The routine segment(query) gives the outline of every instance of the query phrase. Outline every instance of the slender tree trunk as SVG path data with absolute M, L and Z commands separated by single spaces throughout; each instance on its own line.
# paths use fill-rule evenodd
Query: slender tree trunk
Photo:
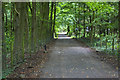
M 36 47 L 35 42 L 36 41 L 35 34 L 35 26 L 36 22 L 35 24 L 36 20 L 36 3 L 34 2 L 32 2 L 32 22 L 31 35 L 31 53 L 35 52 L 35 45 Z
M 25 6 L 24 19 L 25 23 L 24 28 L 25 32 L 24 33 L 24 43 L 25 53 L 28 52 L 29 52 L 29 33 L 28 20 L 28 16 L 29 18 L 28 13 L 28 4 L 27 6 L 28 3 L 26 1 Z
M 11 3 L 12 5 L 11 5 L 11 29 L 10 29 L 10 36 L 12 38 L 13 35 L 13 25 L 12 25 L 13 24 L 13 20 L 12 19 L 13 18 L 13 8 L 14 6 L 13 5 L 14 5 L 14 3 Z M 13 41 L 12 40 L 10 45 L 11 45 L 11 67 L 13 67 Z M 13 40 L 13 39 L 12 39 Z
M 94 29 L 93 34 L 93 38 L 95 38 L 96 30 L 96 26 L 93 26 Z M 96 11 L 93 11 L 93 22 L 95 17 L 96 19 L 95 13 L 96 15 Z M 96 25 L 96 22 L 95 23 Z
M 14 9 L 15 9 L 14 17 L 15 19 L 13 23 L 14 23 L 15 29 L 15 33 L 14 31 L 15 35 L 14 45 L 13 52 L 14 53 L 13 60 L 14 58 L 13 62 L 14 61 L 13 63 L 14 65 L 17 64 L 18 60 L 19 62 L 19 54 L 21 50 L 20 49 L 20 32 L 21 34 L 20 29 L 20 20 L 19 22 L 20 18 L 20 3 L 17 3 L 16 1 L 15 5 Z
M 100 47 L 102 47 L 102 37 L 101 39 L 102 35 L 102 31 L 100 27 L 102 26 L 99 26 L 99 30 L 100 38 Z
M 89 37 L 93 37 L 91 35 L 92 32 L 91 27 L 93 26 L 90 26 L 89 29 Z M 90 15 L 90 25 L 92 21 L 92 19 Z
M 80 38 L 80 9 L 79 11 L 78 21 L 79 29 L 79 40 Z M 80 7 L 80 2 L 79 4 L 79 9 Z
M 38 52 L 39 48 L 39 36 L 40 38 L 39 33 L 39 25 L 40 27 L 39 22 L 39 16 L 37 16 L 41 14 L 38 14 L 39 10 L 38 8 L 40 7 L 38 7 L 39 3 L 36 3 L 36 20 L 35 33 L 36 31 L 35 35 L 36 39 L 36 44 L 35 42 L 36 46 L 36 52 Z
M 54 2 L 54 19 L 53 30 L 53 34 L 55 34 L 55 25 L 56 13 L 56 2 Z
M 3 2 L 2 4 L 2 69 L 5 70 L 6 68 L 6 49 L 5 36 L 5 30 L 4 19 L 5 7 Z
M 118 54 L 119 58 L 120 61 L 120 0 L 119 3 L 119 11 L 118 16 L 119 16 L 118 20 L 119 24 L 118 22 L 119 28 L 118 27 L 119 30 L 119 34 L 118 43 L 119 47 L 118 45 L 118 50 L 119 56 Z
M 118 27 L 119 25 L 118 32 L 119 30 L 118 39 L 118 66 L 120 66 L 120 0 L 118 4 L 119 5 L 119 9 L 118 18 Z M 119 69 L 118 67 L 118 71 L 120 71 L 120 67 Z M 118 73 L 120 76 L 120 72 Z
M 43 40 L 42 42 L 43 36 L 42 37 L 43 33 L 43 19 L 42 21 L 43 17 L 43 2 L 41 2 L 39 3 L 40 7 L 39 6 L 40 10 L 40 29 L 39 27 L 40 31 L 39 36 L 40 34 L 39 41 L 39 46 L 41 47 Z
M 114 44 L 115 46 L 115 41 L 113 36 L 112 46 L 112 50 L 113 52 L 115 48 Z M 115 35 L 115 30 L 114 28 L 112 36 L 113 35 Z
M 49 37 L 52 35 L 48 34 L 47 35 L 48 31 L 50 34 L 51 30 L 50 32 L 50 25 L 51 27 L 49 20 L 50 22 L 49 17 L 49 2 L 47 2 L 46 5 L 47 9 L 46 7 L 46 13 L 47 25 L 47 29 L 46 27 L 47 31 L 46 29 L 47 38 L 46 37 L 48 43 L 50 39 Z
M 112 46 L 112 51 L 114 51 L 114 39 L 113 37 Z
M 86 31 L 85 19 L 85 10 L 84 11 L 84 33 L 83 37 L 85 37 Z M 84 3 L 84 8 L 85 8 L 85 4 Z
M 42 36 L 43 42 L 43 47 L 45 45 L 46 41 L 46 25 L 47 25 L 46 21 L 47 23 L 46 18 L 46 2 L 43 2 L 42 6 L 43 12 L 42 11 L 43 15 L 42 13 L 43 18 L 43 22 L 42 25 L 43 23 L 42 27 L 42 31 L 43 35 L 42 33 L 43 38 Z
M 76 16 L 77 18 L 76 13 L 76 2 L 75 4 L 75 26 L 76 30 L 75 28 L 75 35 L 77 40 L 77 29 L 76 31 L 77 27 L 77 21 L 76 23 L 77 19 Z
M 118 14 L 119 18 L 119 40 L 120 38 L 120 0 L 119 3 L 119 16 Z
M 54 38 L 53 34 L 52 33 L 52 19 L 53 11 L 53 7 L 54 3 L 52 1 L 51 3 L 51 12 L 50 19 L 51 23 L 50 28 L 52 38 Z
M 91 30 L 91 45 L 93 42 L 93 25 L 92 23 Z M 93 13 L 93 17 L 92 21 L 94 21 L 94 10 Z

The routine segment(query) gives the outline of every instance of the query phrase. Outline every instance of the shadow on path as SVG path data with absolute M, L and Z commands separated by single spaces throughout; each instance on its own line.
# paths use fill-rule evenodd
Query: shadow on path
M 50 52 L 49 55 L 47 62 L 44 64 L 41 65 L 45 67 L 44 68 L 38 70 L 42 71 L 42 75 L 41 73 L 40 78 L 118 78 L 118 71 L 110 66 L 110 65 L 105 63 L 105 62 L 98 59 L 97 60 L 98 55 L 94 54 L 96 53 L 92 51 L 92 50 L 82 43 L 80 41 L 80 43 L 64 34 L 60 34 L 59 33 L 58 38 L 55 42 L 54 46 L 50 47 L 49 52 Z

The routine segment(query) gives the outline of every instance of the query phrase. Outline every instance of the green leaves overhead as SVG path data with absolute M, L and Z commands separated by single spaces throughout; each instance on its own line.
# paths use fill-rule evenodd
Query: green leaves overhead
M 100 2 L 96 2 L 92 3 L 94 2 L 90 2 L 82 3 L 84 2 L 79 3 L 66 2 L 62 3 L 58 3 L 57 10 L 57 14 L 58 14 L 57 16 L 59 20 L 56 20 L 61 22 L 62 19 L 62 21 L 66 21 L 65 19 L 73 20 L 71 21 L 74 22 L 75 20 L 75 16 L 80 16 L 80 20 L 82 20 L 84 16 L 87 17 L 91 15 L 92 17 L 93 15 L 93 10 L 95 13 L 95 17 L 96 17 L 98 18 L 93 21 L 93 22 L 97 21 L 98 22 L 102 19 L 107 20 L 108 19 L 113 16 L 117 16 L 118 12 L 119 11 L 115 9 L 118 9 L 117 4 L 118 3 L 110 3 Z M 103 23 L 103 25 L 108 23 L 105 21 L 105 23 Z M 84 9 L 84 5 L 86 6 Z M 84 13 L 85 10 L 85 15 Z M 76 5 L 76 9 L 75 7 Z

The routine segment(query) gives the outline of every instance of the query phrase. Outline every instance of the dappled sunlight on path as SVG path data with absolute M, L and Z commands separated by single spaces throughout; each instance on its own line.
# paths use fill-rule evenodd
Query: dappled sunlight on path
M 71 39 L 71 37 L 68 37 L 66 32 L 61 32 L 63 33 L 59 33 L 58 38 L 59 39 Z

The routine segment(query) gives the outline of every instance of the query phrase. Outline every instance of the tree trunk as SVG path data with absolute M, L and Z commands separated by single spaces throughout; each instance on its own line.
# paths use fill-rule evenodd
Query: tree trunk
M 13 35 L 13 24 L 12 26 L 13 22 L 13 19 L 12 21 L 13 15 L 13 9 L 14 5 L 15 4 L 11 3 L 12 4 L 11 9 L 11 24 L 10 35 L 11 39 Z M 13 38 L 10 45 L 11 45 L 11 67 L 13 67 Z
M 51 22 L 50 29 L 52 38 L 54 38 L 53 34 L 52 33 L 52 21 L 53 9 L 53 4 L 55 3 L 51 2 L 51 11 L 50 22 Z
M 53 34 L 55 34 L 55 25 L 56 13 L 56 2 L 54 2 L 54 19 L 53 30 Z
M 51 33 L 48 31 L 50 30 L 49 23 L 49 2 L 46 2 L 45 5 L 45 35 L 46 35 L 45 39 L 47 43 L 49 40 L 49 36 L 51 36 L 47 33 Z
M 39 40 L 39 46 L 41 47 L 43 40 L 43 35 L 42 37 L 43 33 L 43 2 L 41 2 L 39 3 L 40 7 L 39 6 L 40 10 L 40 28 L 39 28 L 40 30 L 39 37 L 40 35 Z
M 79 40 L 80 38 L 80 9 L 79 11 L 79 12 L 78 16 L 79 14 L 78 19 L 79 31 Z M 79 9 L 80 7 L 80 2 L 79 4 Z
M 24 18 L 24 22 L 25 20 L 24 24 L 25 22 L 24 27 L 25 32 L 24 35 L 24 43 L 25 53 L 28 52 L 29 52 L 29 33 L 28 20 L 28 7 L 26 2 L 25 1 L 25 5 Z
M 2 3 L 2 69 L 5 70 L 6 68 L 6 49 L 5 36 L 5 31 L 4 18 L 4 12 L 5 14 L 4 10 L 5 12 L 4 3 Z
M 19 62 L 19 54 L 21 50 L 20 49 L 20 20 L 19 22 L 20 18 L 20 3 L 17 3 L 16 1 L 15 5 L 14 9 L 15 9 L 14 17 L 15 19 L 13 23 L 16 25 L 14 25 L 15 27 L 15 33 L 14 31 L 15 35 L 14 46 L 13 51 L 14 55 L 13 57 L 14 61 L 13 59 L 14 62 L 13 63 L 14 65 L 17 64 L 18 60 Z
M 84 33 L 83 37 L 85 37 L 86 31 L 85 20 L 85 10 L 84 11 Z M 85 8 L 85 4 L 84 3 L 84 8 Z
M 93 25 L 92 23 L 91 30 L 91 45 L 93 42 Z M 93 13 L 93 17 L 92 21 L 94 21 L 94 10 Z M 91 23 L 91 22 L 90 21 L 90 23 Z
M 16 1 L 15 6 L 16 6 L 15 9 L 15 23 L 14 21 L 15 27 L 15 36 L 14 47 L 14 51 L 13 51 L 15 55 L 14 58 L 16 58 L 15 64 L 20 62 L 23 61 L 24 57 L 24 23 L 25 25 L 24 20 L 24 16 L 23 18 L 24 14 L 23 13 L 25 9 L 25 3 L 20 3 L 22 2 L 17 3 Z
M 36 20 L 36 3 L 34 2 L 32 2 L 32 21 L 31 34 L 31 53 L 34 53 L 35 51 L 35 45 L 36 47 L 35 42 L 36 41 L 35 34 L 35 26 L 36 22 L 35 24 Z
M 118 22 L 119 27 L 119 29 L 118 27 L 119 32 L 118 45 L 118 53 L 119 55 L 118 56 L 120 61 L 120 0 L 119 2 L 119 11 L 118 16 L 119 16 L 118 20 L 119 24 Z
M 46 32 L 47 36 L 47 42 L 49 42 L 50 38 L 50 36 L 52 35 L 48 34 L 47 33 L 51 33 L 50 29 L 50 25 L 51 27 L 49 20 L 50 22 L 49 15 L 49 2 L 48 1 L 46 6 L 47 8 L 46 10 L 47 14 L 46 15 L 47 19 L 46 17 L 47 21 L 47 30 L 46 31 L 48 32 Z

